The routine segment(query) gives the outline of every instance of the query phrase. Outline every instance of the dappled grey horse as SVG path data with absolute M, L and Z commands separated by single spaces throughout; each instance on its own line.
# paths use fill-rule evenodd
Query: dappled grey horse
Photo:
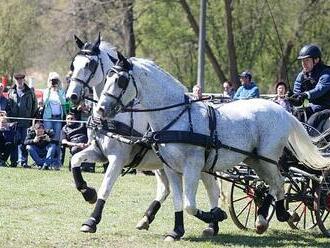
M 209 212 L 204 212 L 197 208 L 195 199 L 199 180 L 202 171 L 223 171 L 229 169 L 243 161 L 249 166 L 255 170 L 259 177 L 269 185 L 269 193 L 259 210 L 256 222 L 257 231 L 262 232 L 269 226 L 266 220 L 271 200 L 275 199 L 276 214 L 279 221 L 288 221 L 292 217 L 284 206 L 284 182 L 278 167 L 278 161 L 286 146 L 305 166 L 318 170 L 329 168 L 330 162 L 329 158 L 322 157 L 316 146 L 312 142 L 302 124 L 282 107 L 270 101 L 262 99 L 241 100 L 225 104 L 214 111 L 200 102 L 194 103 L 185 95 L 186 90 L 183 85 L 151 61 L 144 59 L 132 58 L 128 61 L 123 56 L 110 74 L 97 105 L 97 111 L 101 116 L 114 117 L 122 111 L 133 111 L 126 106 L 134 99 L 138 99 L 143 109 L 147 111 L 148 120 L 153 132 L 144 139 L 153 146 L 167 164 L 164 168 L 169 180 L 173 192 L 176 217 L 173 233 L 175 238 L 181 237 L 184 231 L 182 215 L 182 203 L 184 199 L 184 208 L 190 214 L 202 220 L 214 221 L 216 216 Z M 206 160 L 205 156 L 205 148 L 212 146 L 212 151 Z M 180 177 L 184 178 L 183 191 Z M 162 111 L 156 111 L 158 107 L 167 109 Z M 210 133 L 210 126 L 214 127 Z
M 127 113 L 117 116 L 115 122 L 102 121 L 102 125 L 98 126 L 94 124 L 98 130 L 91 131 L 89 137 L 93 136 L 92 142 L 90 146 L 82 151 L 74 155 L 71 160 L 72 171 L 77 189 L 81 192 L 87 202 L 96 203 L 94 210 L 90 217 L 82 226 L 81 231 L 86 232 L 95 232 L 97 224 L 100 222 L 104 205 L 107 198 L 108 198 L 114 184 L 125 165 L 127 165 L 136 160 L 137 156 L 142 156 L 140 163 L 136 168 L 140 170 L 155 170 L 157 185 L 156 197 L 146 211 L 144 216 L 137 225 L 137 229 L 148 229 L 149 225 L 153 220 L 162 203 L 167 197 L 170 191 L 167 177 L 162 168 L 163 166 L 160 160 L 155 156 L 154 152 L 140 145 L 130 145 L 115 139 L 112 135 L 117 132 L 126 135 L 131 135 L 133 134 L 142 136 L 148 129 L 148 125 L 146 117 L 143 113 L 133 115 Z M 74 37 L 80 50 L 73 60 L 71 66 L 73 72 L 70 84 L 67 91 L 67 97 L 77 104 L 83 99 L 87 89 L 94 89 L 94 99 L 98 100 L 106 78 L 106 74 L 112 67 L 114 63 L 118 58 L 118 53 L 110 44 L 100 40 L 100 36 L 94 43 L 84 43 L 78 37 Z M 93 162 L 95 161 L 109 161 L 109 165 L 98 193 L 92 188 L 88 186 L 81 173 L 80 167 L 82 162 Z M 219 188 L 213 176 L 204 173 L 201 177 L 209 196 L 211 209 L 217 209 L 219 196 Z M 213 222 L 202 232 L 207 235 L 214 235 L 218 233 L 218 222 Z M 108 128 L 115 125 L 117 128 Z

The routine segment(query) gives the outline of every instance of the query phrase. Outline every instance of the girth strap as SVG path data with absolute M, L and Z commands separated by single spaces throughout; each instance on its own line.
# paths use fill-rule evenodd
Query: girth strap
M 208 106 L 209 125 L 210 135 L 212 142 L 213 147 L 218 147 L 217 143 L 218 143 L 217 126 L 217 121 L 215 112 L 213 107 L 212 106 Z M 213 160 L 212 165 L 210 169 L 210 172 L 213 172 L 213 170 L 218 158 L 218 148 L 215 148 L 215 155 Z M 209 150 L 208 148 L 207 150 Z
M 257 154 L 254 150 L 254 152 L 247 151 L 227 145 L 223 144 L 218 140 L 214 143 L 214 139 L 210 136 L 197 133 L 192 133 L 189 131 L 175 131 L 170 130 L 166 131 L 152 132 L 146 135 L 144 139 L 148 144 L 174 143 L 178 143 L 189 144 L 204 147 L 210 147 L 216 149 L 223 148 L 235 152 L 239 153 L 258 159 L 277 165 L 277 161 L 268 158 Z

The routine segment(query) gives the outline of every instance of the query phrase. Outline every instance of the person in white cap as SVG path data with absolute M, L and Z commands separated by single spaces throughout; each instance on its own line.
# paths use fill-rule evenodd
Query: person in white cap
M 54 132 L 54 140 L 59 142 L 61 133 L 62 125 L 62 121 L 66 113 L 65 102 L 66 104 L 65 93 L 61 86 L 60 75 L 56 72 L 50 72 L 48 78 L 48 87 L 44 90 L 43 94 L 44 110 L 43 115 L 44 125 L 46 129 L 52 129 Z M 55 164 L 51 166 L 56 169 L 61 165 L 59 164 Z M 60 150 L 57 146 L 58 155 L 60 154 Z

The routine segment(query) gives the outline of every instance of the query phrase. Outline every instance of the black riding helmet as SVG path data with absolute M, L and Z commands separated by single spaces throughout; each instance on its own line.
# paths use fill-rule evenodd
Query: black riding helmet
M 320 48 L 316 45 L 312 44 L 307 44 L 309 45 L 305 45 L 300 51 L 297 59 L 312 58 L 321 58 L 321 52 Z

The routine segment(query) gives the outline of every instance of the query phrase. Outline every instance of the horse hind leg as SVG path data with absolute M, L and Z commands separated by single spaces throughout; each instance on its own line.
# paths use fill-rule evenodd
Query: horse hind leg
M 160 208 L 162 203 L 165 201 L 169 194 L 170 193 L 169 184 L 167 177 L 165 173 L 164 169 L 160 169 L 155 171 L 154 170 L 157 184 L 157 192 L 155 200 L 151 202 L 151 203 L 145 212 L 145 213 L 142 219 L 137 223 L 136 228 L 139 230 L 148 230 L 150 225 L 153 221 L 155 217 L 155 216 Z

